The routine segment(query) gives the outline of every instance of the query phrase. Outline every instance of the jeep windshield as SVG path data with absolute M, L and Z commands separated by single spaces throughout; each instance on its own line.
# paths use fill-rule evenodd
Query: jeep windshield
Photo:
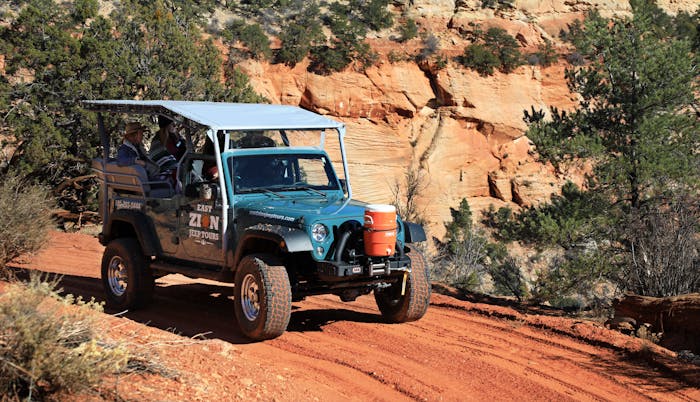
M 232 156 L 227 160 L 235 194 L 254 193 L 277 193 L 287 191 L 305 191 L 313 194 L 325 196 L 324 190 L 339 190 L 338 180 L 327 157 L 321 154 L 267 154 L 263 155 L 246 155 Z

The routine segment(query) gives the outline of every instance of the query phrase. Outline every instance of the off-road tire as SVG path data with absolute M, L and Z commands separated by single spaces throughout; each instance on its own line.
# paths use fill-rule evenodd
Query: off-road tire
M 133 238 L 119 238 L 109 242 L 105 249 L 102 260 L 101 272 L 102 282 L 107 298 L 107 305 L 120 310 L 134 309 L 148 305 L 152 300 L 155 283 L 155 279 L 149 269 L 141 247 L 138 241 Z
M 240 328 L 244 335 L 254 340 L 263 340 L 277 337 L 286 331 L 290 319 L 292 302 L 290 282 L 286 268 L 282 265 L 272 256 L 264 254 L 253 254 L 245 257 L 241 260 L 235 275 L 235 314 Z
M 401 281 L 387 288 L 374 290 L 375 299 L 378 307 L 385 320 L 391 323 L 399 323 L 415 321 L 421 318 L 426 312 L 430 302 L 431 292 L 431 287 L 428 267 L 425 258 L 421 252 L 412 247 L 408 255 L 411 260 L 411 271 L 408 275 L 404 296 L 401 295 L 401 289 L 402 285 Z

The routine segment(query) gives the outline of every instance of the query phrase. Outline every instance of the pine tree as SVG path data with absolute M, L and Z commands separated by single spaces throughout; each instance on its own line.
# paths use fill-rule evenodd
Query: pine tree
M 585 59 L 585 65 L 566 72 L 569 87 L 581 98 L 579 108 L 567 114 L 552 108 L 551 120 L 545 121 L 541 112 L 525 113 L 525 120 L 531 124 L 527 135 L 535 142 L 541 158 L 558 166 L 584 160 L 594 163 L 587 190 L 609 201 L 600 203 L 597 213 L 605 217 L 600 233 L 608 238 L 591 238 L 583 248 L 575 245 L 565 262 L 552 268 L 556 278 L 574 279 L 572 283 L 599 276 L 616 280 L 621 289 L 654 296 L 665 296 L 688 290 L 687 284 L 693 283 L 693 292 L 698 290 L 699 279 L 700 243 L 697 236 L 700 219 L 700 208 L 697 204 L 700 173 L 700 123 L 697 112 L 698 56 L 693 54 L 690 41 L 673 26 L 683 19 L 670 19 L 650 0 L 632 0 L 634 17 L 607 21 L 592 11 L 583 24 L 575 24 L 566 36 Z M 690 226 L 668 224 L 664 231 L 652 230 L 663 222 L 672 222 L 691 221 Z M 530 226 L 537 228 L 547 222 L 537 219 Z M 690 227 L 694 228 L 695 234 L 687 235 Z
M 85 174 L 89 166 L 89 160 L 97 154 L 99 143 L 95 130 L 94 115 L 84 110 L 79 102 L 86 99 L 169 99 L 212 100 L 240 102 L 261 101 L 260 96 L 254 93 L 245 75 L 228 71 L 223 75 L 231 81 L 221 83 L 223 61 L 212 41 L 204 38 L 199 27 L 173 13 L 174 6 L 164 1 L 124 1 L 109 19 L 94 14 L 94 1 L 81 1 L 79 10 L 59 6 L 54 0 L 31 0 L 24 5 L 10 26 L 0 28 L 0 54 L 6 55 L 6 74 L 14 80 L 0 79 L 0 113 L 3 117 L 3 134 L 10 134 L 18 148 L 10 164 L 24 175 L 30 175 L 45 183 L 54 185 L 66 178 Z
M 589 14 L 585 23 L 570 34 L 576 49 L 589 60 L 586 66 L 567 71 L 566 77 L 570 88 L 581 96 L 580 107 L 572 113 L 566 114 L 555 112 L 552 121 L 535 121 L 528 134 L 544 158 L 558 164 L 584 157 L 595 162 L 594 190 L 606 192 L 636 210 L 647 200 L 686 185 L 697 190 L 700 142 L 698 120 L 692 106 L 697 103 L 696 95 L 698 72 L 689 42 L 672 37 L 656 23 L 657 8 L 644 0 L 632 1 L 634 17 L 607 21 L 594 12 Z

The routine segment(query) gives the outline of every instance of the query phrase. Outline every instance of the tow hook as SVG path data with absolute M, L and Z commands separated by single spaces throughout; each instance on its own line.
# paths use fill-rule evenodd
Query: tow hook
M 402 283 L 401 292 L 401 296 L 404 296 L 405 294 L 406 286 L 408 275 L 408 271 L 404 271 Z

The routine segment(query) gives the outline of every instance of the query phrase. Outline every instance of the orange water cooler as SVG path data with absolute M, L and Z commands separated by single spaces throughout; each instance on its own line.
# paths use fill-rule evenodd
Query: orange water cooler
M 363 235 L 366 255 L 370 256 L 381 257 L 390 256 L 394 254 L 396 239 L 396 231 L 397 227 L 396 220 L 396 209 L 393 205 L 371 204 L 365 206 L 364 225 L 364 233 Z

